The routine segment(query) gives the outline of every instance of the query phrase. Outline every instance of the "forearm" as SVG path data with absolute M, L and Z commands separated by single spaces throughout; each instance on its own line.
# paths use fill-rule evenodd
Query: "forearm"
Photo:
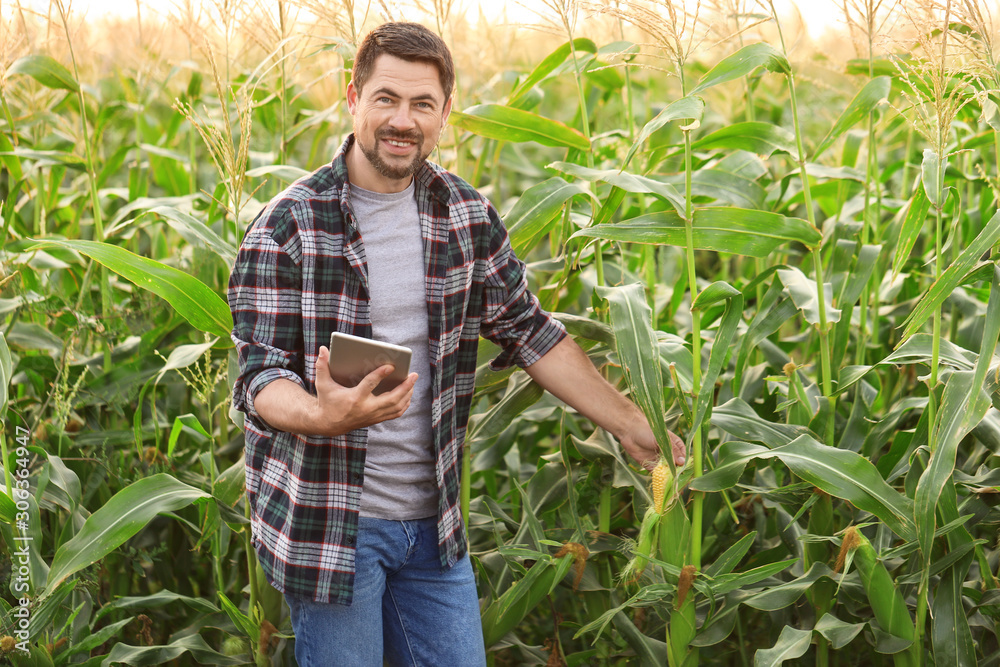
M 255 410 L 273 429 L 304 435 L 319 435 L 316 423 L 317 398 L 308 392 L 295 382 L 284 378 L 279 378 L 265 385 L 257 394 L 253 401 Z
M 604 379 L 581 348 L 568 336 L 555 346 L 537 362 L 524 370 L 541 386 L 552 394 L 578 411 L 582 415 L 620 440 L 626 437 L 639 425 L 646 425 L 645 417 L 639 408 Z

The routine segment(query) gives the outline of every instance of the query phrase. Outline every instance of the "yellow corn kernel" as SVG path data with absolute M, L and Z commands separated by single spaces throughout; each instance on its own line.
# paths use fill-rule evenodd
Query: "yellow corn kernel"
M 652 481 L 651 485 L 654 502 L 654 507 L 657 513 L 662 514 L 665 508 L 665 504 L 668 499 L 667 494 L 672 491 L 673 481 L 673 475 L 666 460 L 661 459 L 657 466 L 652 470 Z

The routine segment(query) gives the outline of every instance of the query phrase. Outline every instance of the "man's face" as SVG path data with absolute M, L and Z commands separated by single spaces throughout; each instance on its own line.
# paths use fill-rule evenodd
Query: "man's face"
M 359 93 L 352 80 L 347 89 L 348 108 L 354 119 L 354 130 L 358 151 L 351 150 L 347 157 L 349 178 L 357 186 L 377 192 L 397 192 L 407 188 L 412 176 L 430 154 L 436 144 L 451 108 L 451 100 L 445 98 L 437 69 L 433 64 L 420 61 L 407 61 L 385 54 L 376 59 L 372 74 Z

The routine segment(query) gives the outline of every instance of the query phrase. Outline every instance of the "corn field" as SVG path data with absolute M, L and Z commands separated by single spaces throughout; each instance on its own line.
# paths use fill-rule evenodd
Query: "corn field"
M 605 376 L 641 407 L 668 453 L 668 428 L 688 444 L 688 463 L 657 470 L 657 489 L 608 435 L 541 390 L 523 371 L 495 373 L 486 366 L 498 351 L 484 340 L 464 464 L 463 501 L 490 665 L 897 665 L 1000 665 L 1000 357 L 1000 262 L 1000 29 L 988 0 L 846 0 L 837 53 L 826 53 L 766 0 L 609 0 L 596 4 L 554 0 L 532 3 L 533 18 L 494 20 L 446 0 L 413 4 L 261 0 L 182 1 L 157 11 L 139 1 L 136 16 L 97 21 L 55 0 L 46 6 L 0 3 L 0 290 L 0 550 L 0 656 L 14 665 L 294 665 L 294 639 L 283 597 L 266 583 L 250 544 L 240 414 L 229 408 L 235 358 L 225 286 L 243 231 L 263 205 L 292 181 L 329 161 L 352 125 L 343 98 L 357 42 L 385 19 L 418 20 L 445 37 L 459 69 L 454 109 L 433 159 L 474 184 L 498 206 L 542 306 L 555 313 Z

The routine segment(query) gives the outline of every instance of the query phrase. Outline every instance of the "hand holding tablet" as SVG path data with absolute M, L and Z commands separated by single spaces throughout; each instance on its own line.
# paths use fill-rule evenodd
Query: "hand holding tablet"
M 342 333 L 336 332 L 331 335 L 329 350 L 329 368 L 331 376 L 337 383 L 347 387 L 353 387 L 373 371 L 385 365 L 391 365 L 395 369 L 374 389 L 373 394 L 377 395 L 390 391 L 407 379 L 412 351 L 409 348 Z

